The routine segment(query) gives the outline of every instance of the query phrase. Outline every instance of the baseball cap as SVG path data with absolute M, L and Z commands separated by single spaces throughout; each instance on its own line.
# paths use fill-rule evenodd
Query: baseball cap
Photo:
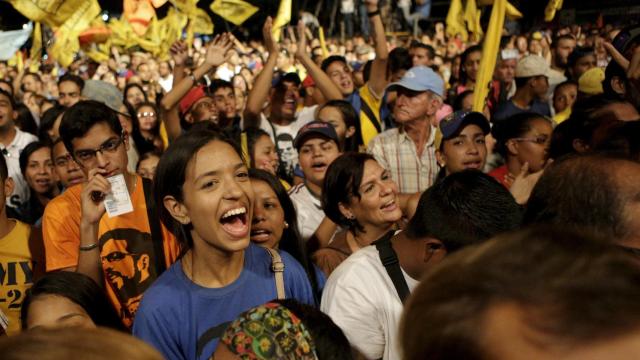
M 598 67 L 590 69 L 581 75 L 578 81 L 578 90 L 583 93 L 590 95 L 600 94 L 604 92 L 602 83 L 605 78 L 605 71 Z
M 293 83 L 297 86 L 299 86 L 302 82 L 298 74 L 294 72 L 290 72 L 286 73 L 280 73 L 273 77 L 272 83 L 272 87 L 276 87 L 281 85 L 281 84 L 285 82 L 289 82 Z
M 200 85 L 191 89 L 181 100 L 179 104 L 179 109 L 181 114 L 184 115 L 191 107 L 196 102 L 200 99 L 206 96 L 203 85 Z
M 479 126 L 486 136 L 490 131 L 490 124 L 484 115 L 479 112 L 470 112 L 459 110 L 443 118 L 436 129 L 434 144 L 436 149 L 440 149 L 443 141 L 457 136 L 464 127 L 469 124 L 474 124 Z
M 87 99 L 101 102 L 116 112 L 119 112 L 123 104 L 123 95 L 117 87 L 109 83 L 98 80 L 86 80 L 82 92 L 82 96 Z
M 313 121 L 300 128 L 293 142 L 294 146 L 297 150 L 303 145 L 305 140 L 314 135 L 323 137 L 333 141 L 339 144 L 338 136 L 334 128 L 331 124 L 319 121 Z
M 430 68 L 425 66 L 415 66 L 408 70 L 404 75 L 400 81 L 392 83 L 387 86 L 386 91 L 393 91 L 400 87 L 401 87 L 414 91 L 424 92 L 422 91 L 431 91 L 443 97 L 444 95 L 444 80 Z
M 550 68 L 546 61 L 543 57 L 536 55 L 528 55 L 519 60 L 516 66 L 515 73 L 515 78 L 525 78 L 537 76 L 550 76 Z

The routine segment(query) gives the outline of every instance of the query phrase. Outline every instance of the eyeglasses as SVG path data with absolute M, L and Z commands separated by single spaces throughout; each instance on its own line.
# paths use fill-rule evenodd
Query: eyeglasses
M 82 150 L 76 151 L 74 156 L 77 161 L 80 165 L 85 166 L 92 164 L 96 159 L 97 153 L 100 152 L 101 154 L 108 153 L 115 153 L 119 147 L 124 141 L 124 136 L 115 137 L 108 140 L 101 145 L 97 149 L 93 150 Z
M 155 115 L 155 113 L 153 112 L 140 112 L 142 113 L 138 113 L 137 116 L 138 118 L 145 117 L 154 117 Z
M 550 137 L 545 135 L 541 135 L 536 137 L 528 138 L 513 138 L 512 140 L 520 142 L 531 142 L 535 143 L 539 145 L 545 145 L 549 143 L 550 141 Z

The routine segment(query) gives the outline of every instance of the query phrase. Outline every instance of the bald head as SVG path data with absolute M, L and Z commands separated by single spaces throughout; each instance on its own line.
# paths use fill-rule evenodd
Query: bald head
M 617 243 L 640 248 L 640 188 L 636 184 L 640 174 L 640 164 L 627 160 L 598 156 L 576 156 L 553 164 L 545 172 L 532 192 L 525 215 L 525 223 L 548 223 L 590 230 Z

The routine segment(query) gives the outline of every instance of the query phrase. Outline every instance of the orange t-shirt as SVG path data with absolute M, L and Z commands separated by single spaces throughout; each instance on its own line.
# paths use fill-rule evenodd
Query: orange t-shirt
M 105 214 L 100 221 L 99 226 L 98 240 L 106 290 L 111 301 L 120 315 L 125 325 L 131 325 L 143 293 L 157 277 L 155 266 L 155 254 L 151 236 L 143 187 L 142 178 L 137 176 L 135 189 L 131 197 L 134 211 L 112 218 Z M 81 206 L 80 197 L 83 185 L 77 185 L 68 189 L 48 204 L 43 215 L 43 237 L 45 248 L 47 271 L 54 271 L 77 266 L 79 257 Z M 178 257 L 179 247 L 175 237 L 161 224 L 166 267 L 169 267 Z

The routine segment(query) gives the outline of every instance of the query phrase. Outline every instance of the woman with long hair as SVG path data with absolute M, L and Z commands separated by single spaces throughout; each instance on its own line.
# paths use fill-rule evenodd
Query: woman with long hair
M 325 281 L 324 275 L 314 267 L 310 255 L 307 251 L 306 244 L 298 232 L 297 216 L 295 208 L 285 188 L 277 178 L 264 170 L 250 169 L 249 174 L 255 195 L 254 213 L 251 230 L 251 241 L 259 245 L 283 250 L 292 255 L 303 267 L 308 277 L 318 304 L 320 299 L 321 288 Z
M 277 297 L 293 298 L 309 304 L 314 302 L 312 290 L 304 270 L 290 255 L 263 248 L 251 243 L 250 234 L 255 198 L 248 171 L 238 145 L 220 132 L 209 130 L 203 125 L 196 124 L 191 130 L 177 138 L 166 151 L 158 165 L 154 186 L 154 193 L 162 221 L 177 237 L 181 247 L 181 256 L 145 293 L 134 322 L 133 334 L 155 346 L 166 358 L 209 359 L 216 347 L 224 325 L 246 310 Z

